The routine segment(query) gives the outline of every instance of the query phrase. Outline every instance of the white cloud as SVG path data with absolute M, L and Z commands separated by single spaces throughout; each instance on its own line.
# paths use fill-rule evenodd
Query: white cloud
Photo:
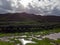
M 45 14 L 43 15 L 48 14 L 50 15 L 51 14 L 57 15 L 60 15 L 60 0 L 0 0 L 0 13 L 11 12 L 24 12 L 24 11 L 28 13 L 41 14 Z
M 53 10 L 57 11 L 60 10 L 60 4 L 59 6 L 60 1 L 58 0 L 43 0 L 37 1 L 39 0 L 33 0 L 33 2 L 31 2 L 30 7 L 31 9 L 30 10 L 32 11 L 35 10 L 33 11 L 36 13 L 35 11 L 38 11 L 37 14 L 40 12 L 40 14 L 52 14 L 53 12 L 52 13 Z M 31 8 L 31 5 L 33 7 Z M 34 9 L 32 10 L 32 8 Z M 55 10 L 56 9 L 58 10 Z M 31 13 L 32 13 L 32 12 L 31 12 Z

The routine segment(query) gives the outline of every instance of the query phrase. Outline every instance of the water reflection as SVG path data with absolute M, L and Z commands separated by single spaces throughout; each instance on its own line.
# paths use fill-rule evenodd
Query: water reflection
M 50 39 L 57 40 L 59 37 L 60 39 L 60 33 L 53 33 L 55 34 L 51 34 L 43 36 L 43 38 L 47 38 L 46 37 Z

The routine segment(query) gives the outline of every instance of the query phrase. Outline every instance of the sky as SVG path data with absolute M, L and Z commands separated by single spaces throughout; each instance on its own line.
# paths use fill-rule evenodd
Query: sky
M 9 13 L 19 13 L 24 12 L 33 14 L 42 15 L 42 16 L 45 15 L 55 15 L 60 16 L 60 0 L 0 0 L 0 14 Z

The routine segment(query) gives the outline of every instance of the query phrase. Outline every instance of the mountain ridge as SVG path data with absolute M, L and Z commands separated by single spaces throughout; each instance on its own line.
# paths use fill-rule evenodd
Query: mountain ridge
M 60 16 L 56 16 L 52 15 L 46 16 L 37 15 L 33 14 L 29 14 L 24 12 L 25 13 L 12 13 L 0 14 L 0 21 L 34 21 L 41 22 L 39 21 L 45 22 L 43 21 L 52 22 L 60 22 Z

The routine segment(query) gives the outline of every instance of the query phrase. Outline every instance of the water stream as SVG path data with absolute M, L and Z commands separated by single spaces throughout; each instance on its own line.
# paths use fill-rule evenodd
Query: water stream
M 40 35 L 38 35 L 34 37 L 34 36 L 30 36 L 27 38 L 27 36 L 26 35 L 23 35 L 23 36 L 5 36 L 5 37 L 0 37 L 0 41 L 6 41 L 7 42 L 9 41 L 9 42 L 14 42 L 16 40 L 17 41 L 17 40 L 20 41 L 22 43 L 22 45 L 26 45 L 27 43 L 36 43 L 36 42 L 32 41 L 32 38 L 37 39 L 37 40 L 42 40 L 43 38 L 49 38 L 49 39 L 57 40 L 58 38 L 60 38 L 60 33 L 49 34 L 49 35 L 42 36 L 41 38 Z M 20 45 L 20 43 L 17 43 L 16 45 Z M 13 41 L 10 40 L 10 39 L 14 39 Z M 25 39 L 26 37 L 27 39 Z M 29 39 L 27 40 L 27 39 Z

